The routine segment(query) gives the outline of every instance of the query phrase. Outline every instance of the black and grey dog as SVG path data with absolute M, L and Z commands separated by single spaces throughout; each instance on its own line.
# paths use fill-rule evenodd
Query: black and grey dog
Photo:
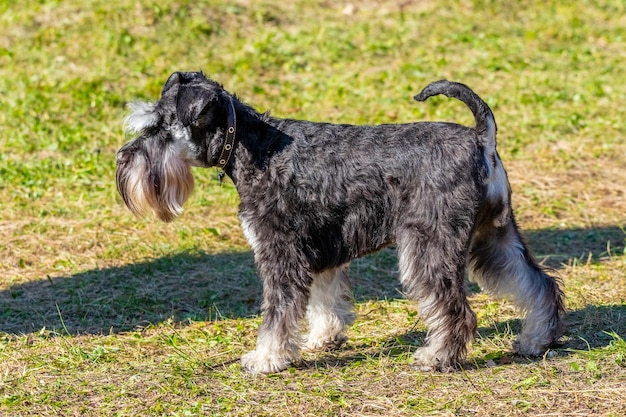
M 511 192 L 506 173 L 496 149 L 496 123 L 487 104 L 465 85 L 443 80 L 431 84 L 415 97 L 420 102 L 439 93 L 463 101 L 475 115 L 475 128 L 450 123 L 434 122 L 370 126 L 341 125 L 275 118 L 259 113 L 201 73 L 175 73 L 166 81 L 159 102 L 133 102 L 125 127 L 138 137 L 121 148 L 117 156 L 117 187 L 127 207 L 138 216 L 153 210 L 162 221 L 170 221 L 182 213 L 182 206 L 194 187 L 191 167 L 217 167 L 232 179 L 240 196 L 239 216 L 263 282 L 262 319 L 256 349 L 242 357 L 242 367 L 255 374 L 281 371 L 298 358 L 301 347 L 312 350 L 334 348 L 345 342 L 344 328 L 354 320 L 347 269 L 349 261 L 394 243 L 397 247 L 401 282 L 408 297 L 417 302 L 419 314 L 427 326 L 426 344 L 415 352 L 415 364 L 422 370 L 448 370 L 461 361 L 478 325 L 466 298 L 465 271 L 488 292 L 510 299 L 526 316 L 514 349 L 522 355 L 541 355 L 563 335 L 563 296 L 556 280 L 539 267 L 518 231 L 511 207 Z M 308 336 L 302 338 L 300 323 L 308 318 Z

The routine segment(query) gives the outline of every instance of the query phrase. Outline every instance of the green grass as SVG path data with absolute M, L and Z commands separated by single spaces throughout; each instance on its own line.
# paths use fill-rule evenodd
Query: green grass
M 349 3 L 262 1 L 7 0 L 0 5 L 0 415 L 174 415 L 414 416 L 419 415 L 492 416 L 588 415 L 619 416 L 626 414 L 626 318 L 626 122 L 626 7 L 623 1 L 424 1 L 406 2 L 368 1 Z M 268 109 L 276 116 L 358 124 L 443 120 L 472 124 L 472 116 L 461 103 L 441 98 L 418 104 L 411 99 L 427 83 L 444 77 L 469 84 L 492 106 L 499 126 L 498 147 L 512 183 L 516 215 L 538 257 L 563 280 L 567 297 L 569 329 L 561 346 L 538 360 L 514 356 L 510 345 L 520 327 L 519 316 L 508 303 L 494 299 L 471 287 L 471 301 L 479 319 L 479 330 L 463 371 L 447 374 L 422 374 L 411 367 L 411 353 L 424 342 L 424 328 L 413 305 L 401 298 L 393 248 L 354 262 L 351 269 L 358 319 L 349 330 L 350 341 L 336 353 L 306 354 L 302 362 L 279 374 L 253 378 L 242 373 L 237 358 L 254 347 L 261 292 L 252 257 L 236 217 L 238 198 L 231 183 L 218 187 L 215 170 L 194 170 L 197 188 L 180 220 L 164 225 L 152 217 L 137 220 L 122 206 L 114 185 L 115 153 L 126 140 L 121 127 L 128 101 L 156 99 L 164 82 L 172 71 L 201 69 L 262 112 Z

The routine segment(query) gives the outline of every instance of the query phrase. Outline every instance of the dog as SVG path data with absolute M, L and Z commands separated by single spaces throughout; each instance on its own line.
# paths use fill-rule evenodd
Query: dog
M 513 348 L 520 355 L 540 355 L 557 342 L 564 332 L 564 303 L 559 281 L 545 272 L 534 259 L 517 226 L 511 206 L 511 187 L 496 148 L 496 123 L 490 107 L 465 84 L 442 80 L 430 84 L 414 98 L 419 101 L 441 94 L 464 102 L 474 114 L 475 128 L 440 121 L 368 126 L 321 123 L 272 117 L 267 113 L 261 114 L 200 72 L 176 72 L 167 79 L 157 102 L 133 102 L 124 127 L 136 137 L 117 152 L 116 186 L 126 206 L 139 217 L 152 211 L 166 223 L 181 215 L 183 205 L 195 186 L 190 167 L 216 167 L 231 178 L 240 196 L 239 216 L 245 236 L 253 250 L 258 272 L 263 282 L 262 320 L 255 349 L 241 357 L 242 367 L 250 373 L 274 373 L 285 369 L 300 358 L 300 349 L 321 350 L 336 348 L 346 341 L 345 328 L 355 320 L 347 268 L 350 261 L 393 244 L 397 249 L 401 284 L 408 298 L 417 301 L 418 312 L 427 327 L 425 343 L 414 354 L 414 366 L 423 371 L 448 371 L 462 364 L 478 324 L 466 297 L 465 272 L 486 291 L 512 301 L 526 317 Z M 308 318 L 308 336 L 302 337 L 300 324 Z

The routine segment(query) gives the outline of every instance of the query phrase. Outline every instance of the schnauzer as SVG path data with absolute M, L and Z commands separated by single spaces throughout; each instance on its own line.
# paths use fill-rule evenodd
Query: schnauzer
M 463 360 L 478 323 L 466 297 L 465 272 L 485 290 L 511 300 L 525 316 L 522 329 L 513 347 L 521 355 L 541 355 L 563 335 L 564 298 L 556 279 L 545 273 L 535 260 L 519 232 L 511 207 L 511 189 L 496 147 L 496 124 L 490 107 L 466 85 L 443 80 L 430 84 L 414 98 L 419 101 L 441 94 L 460 100 L 474 113 L 475 128 L 450 123 L 432 122 L 362 126 L 282 119 L 259 113 L 201 73 L 175 73 L 168 78 L 157 103 L 133 102 L 125 124 L 137 136 L 117 153 L 116 185 L 127 207 L 138 216 L 153 210 L 162 221 L 170 221 L 179 214 L 194 185 L 190 167 L 216 167 L 231 178 L 240 196 L 239 217 L 263 282 L 262 324 L 259 329 L 256 349 L 242 356 L 242 367 L 252 373 L 280 372 L 299 358 L 301 347 L 314 350 L 338 347 L 346 340 L 343 329 L 354 321 L 347 269 L 349 261 L 394 243 L 397 247 L 401 283 L 408 297 L 417 302 L 418 311 L 427 328 L 426 343 L 415 352 L 415 364 L 422 370 L 449 370 Z M 308 318 L 308 337 L 301 337 L 300 322 Z

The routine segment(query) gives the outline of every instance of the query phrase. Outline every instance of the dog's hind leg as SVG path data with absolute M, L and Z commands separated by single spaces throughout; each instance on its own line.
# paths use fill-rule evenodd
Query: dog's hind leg
M 563 319 L 564 313 L 563 295 L 556 279 L 545 273 L 543 269 L 537 264 L 522 238 L 511 214 L 507 224 L 503 225 L 493 221 L 490 215 L 483 210 L 482 217 L 472 237 L 469 260 L 470 279 L 477 282 L 483 289 L 495 295 L 511 300 L 525 315 L 521 332 L 513 346 L 516 352 L 525 355 L 541 355 L 562 336 L 564 329 Z
M 337 348 L 348 339 L 343 332 L 345 326 L 351 324 L 355 318 L 353 311 L 351 289 L 347 271 L 347 264 L 314 275 L 306 314 L 309 324 L 309 333 L 305 343 L 305 349 L 312 351 L 325 350 Z
M 464 276 L 466 249 L 465 238 L 458 235 L 470 234 L 462 231 L 457 234 L 439 235 L 435 232 L 420 233 L 407 227 L 397 239 L 401 282 L 408 296 L 417 302 L 419 315 L 428 328 L 425 344 L 414 353 L 415 364 L 420 370 L 427 371 L 436 370 L 447 371 L 453 368 L 464 358 L 468 343 L 472 340 L 476 327 L 476 317 L 470 307 L 465 293 Z

